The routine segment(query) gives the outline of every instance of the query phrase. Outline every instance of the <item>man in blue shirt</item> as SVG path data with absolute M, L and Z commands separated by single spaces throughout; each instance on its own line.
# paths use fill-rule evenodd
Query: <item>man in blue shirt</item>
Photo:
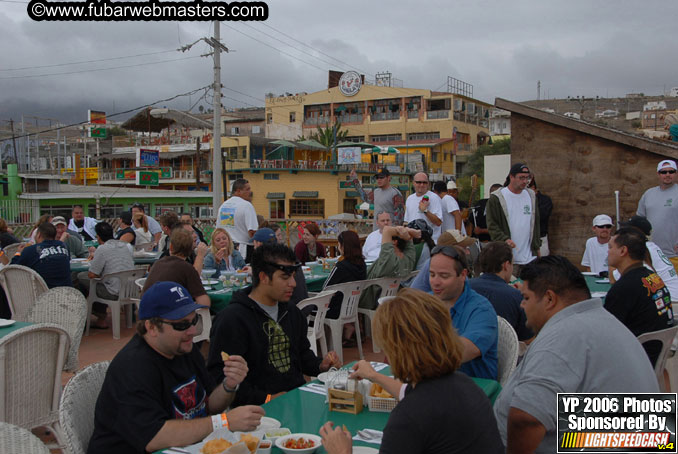
M 70 252 L 63 242 L 55 240 L 56 236 L 56 227 L 50 223 L 46 222 L 38 226 L 35 238 L 37 244 L 30 246 L 19 248 L 18 255 L 12 259 L 12 264 L 27 266 L 35 271 L 42 277 L 49 288 L 64 286 L 72 287 L 70 267 Z
M 471 288 L 489 300 L 498 315 L 506 319 L 516 332 L 519 340 L 524 341 L 533 338 L 533 332 L 526 326 L 526 315 L 520 306 L 522 299 L 520 291 L 508 284 L 510 282 L 513 270 L 512 257 L 512 249 L 504 242 L 490 242 L 482 249 L 478 260 L 482 274 L 480 277 L 468 281 Z
M 457 330 L 464 345 L 464 353 L 462 357 L 462 364 L 459 370 L 473 377 L 497 379 L 497 341 L 498 337 L 497 316 L 495 310 L 487 299 L 474 291 L 466 284 L 468 272 L 468 267 L 463 249 L 451 246 L 437 246 L 431 252 L 429 277 L 432 293 L 443 301 L 450 311 L 453 325 Z

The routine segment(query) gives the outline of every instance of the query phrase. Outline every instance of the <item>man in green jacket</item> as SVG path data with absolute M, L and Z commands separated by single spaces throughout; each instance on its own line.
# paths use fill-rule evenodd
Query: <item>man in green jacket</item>
M 491 194 L 487 204 L 487 225 L 492 241 L 503 241 L 513 248 L 513 257 L 516 275 L 519 275 L 520 267 L 531 262 L 538 257 L 541 244 L 539 224 L 539 214 L 536 203 L 536 194 L 527 187 L 530 180 L 531 173 L 526 164 L 516 163 L 510 169 L 507 186 L 497 190 Z

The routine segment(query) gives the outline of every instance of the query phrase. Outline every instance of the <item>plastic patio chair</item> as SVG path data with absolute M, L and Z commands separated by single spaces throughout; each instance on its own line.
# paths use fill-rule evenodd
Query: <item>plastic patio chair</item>
M 365 288 L 375 285 L 379 286 L 381 290 L 380 298 L 395 296 L 398 291 L 403 278 L 395 277 L 385 277 L 381 278 L 378 278 L 365 281 Z M 374 339 L 371 334 L 371 322 L 374 317 L 376 310 L 374 310 L 359 308 L 357 313 L 362 314 L 366 317 L 365 328 L 365 335 L 369 335 L 372 339 L 373 352 L 377 353 L 381 351 L 378 345 L 376 345 Z
M 94 418 L 96 402 L 105 378 L 110 361 L 105 361 L 92 364 L 77 372 L 68 382 L 64 388 L 59 407 L 59 422 L 63 435 L 66 454 L 85 454 L 94 429 Z
M 310 306 L 317 306 L 315 316 L 309 315 L 309 321 L 313 319 L 313 326 L 309 326 L 307 334 L 313 352 L 317 355 L 317 344 L 320 343 L 322 358 L 326 355 L 328 351 L 324 327 L 327 313 L 332 297 L 337 291 L 323 291 L 314 296 L 304 299 L 297 304 L 297 308 L 300 309 Z
M 8 423 L 0 422 L 0 451 L 4 454 L 49 454 L 49 450 L 38 437 L 33 434 L 28 430 Z
M 324 291 L 332 291 L 341 292 L 343 296 L 340 313 L 337 319 L 325 318 L 324 322 L 330 329 L 331 336 L 330 340 L 332 348 L 337 354 L 341 363 L 343 364 L 343 351 L 342 347 L 343 325 L 347 323 L 354 323 L 355 330 L 360 359 L 364 359 L 362 348 L 361 337 L 358 316 L 358 305 L 360 296 L 365 286 L 365 281 L 346 282 L 325 287 Z
M 78 353 L 87 317 L 87 301 L 81 292 L 71 287 L 56 287 L 40 295 L 28 315 L 28 321 L 35 323 L 52 323 L 61 327 L 69 334 L 70 342 L 70 347 L 67 360 L 64 369 L 70 371 L 75 371 L 78 367 Z
M 659 386 L 660 392 L 667 392 L 664 377 L 664 371 L 672 343 L 678 332 L 678 326 L 674 326 L 669 328 L 642 334 L 637 337 L 641 345 L 651 341 L 660 341 L 662 344 L 662 348 L 655 364 L 654 369 Z
M 69 338 L 67 332 L 55 324 L 40 323 L 23 327 L 0 338 L 0 420 L 29 430 L 39 427 L 46 427 L 53 431 L 60 445 L 62 441 L 62 434 L 58 422 L 58 412 L 62 372 L 69 349 Z
M 7 246 L 3 249 L 3 250 L 7 257 L 11 259 L 16 253 L 19 247 L 25 243 L 19 242 L 18 243 L 14 243 Z
M 114 339 L 120 339 L 120 311 L 123 306 L 128 306 L 126 313 L 127 328 L 132 328 L 132 320 L 133 308 L 138 303 L 139 291 L 137 286 L 134 281 L 144 276 L 147 272 L 143 269 L 133 269 L 129 270 L 107 274 L 99 278 L 90 279 L 90 283 L 89 296 L 87 300 L 87 308 L 88 316 L 86 322 L 86 335 L 89 335 L 90 323 L 90 316 L 92 312 L 92 303 L 97 302 L 109 305 L 111 309 L 111 313 L 113 336 Z M 96 286 L 104 280 L 112 278 L 119 279 L 120 283 L 120 289 L 117 299 L 113 300 L 106 299 L 98 296 L 96 292 Z
M 20 265 L 6 265 L 0 272 L 0 285 L 3 289 L 7 297 L 10 310 L 12 314 L 12 319 L 19 321 L 27 321 L 27 316 L 31 307 L 40 295 L 48 290 L 47 285 L 43 279 L 37 272 L 30 268 Z
M 507 320 L 500 316 L 497 316 L 498 322 L 498 333 L 497 354 L 498 358 L 497 365 L 497 379 L 500 383 L 503 386 L 515 369 L 517 365 L 520 350 L 518 338 L 514 329 Z

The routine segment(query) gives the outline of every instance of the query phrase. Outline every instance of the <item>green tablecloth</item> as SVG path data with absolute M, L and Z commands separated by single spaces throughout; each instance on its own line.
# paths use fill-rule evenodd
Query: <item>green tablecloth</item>
M 214 286 L 215 290 L 209 291 L 207 293 L 210 298 L 211 304 L 211 312 L 216 314 L 228 306 L 231 300 L 233 292 L 239 290 L 241 287 L 226 289 L 225 290 L 221 284 L 221 283 Z M 318 274 L 316 275 L 312 275 L 306 278 L 306 283 L 308 291 L 313 292 L 319 292 L 322 288 L 329 274 Z
M 599 277 L 595 276 L 584 275 L 586 282 L 589 289 L 592 293 L 597 292 L 603 292 L 607 293 L 611 287 L 611 283 L 600 283 L 596 282 L 604 279 Z
M 288 428 L 294 433 L 306 433 L 317 434 L 321 426 L 327 421 L 331 421 L 338 425 L 345 425 L 354 434 L 359 430 L 366 428 L 383 430 L 390 414 L 385 412 L 372 412 L 366 407 L 357 415 L 339 412 L 330 412 L 328 406 L 325 402 L 325 396 L 295 389 L 263 405 L 267 416 L 277 419 L 282 423 L 282 427 Z M 471 378 L 483 390 L 493 404 L 501 389 L 497 381 L 485 379 Z M 378 449 L 378 445 L 360 442 L 354 440 L 354 444 L 368 446 Z M 379 372 L 387 375 L 391 374 L 390 366 Z M 327 452 L 321 447 L 316 453 L 322 453 Z M 273 453 L 283 452 L 274 447 Z
M 17 321 L 12 325 L 4 327 L 0 327 L 0 338 L 1 338 L 7 335 L 12 332 L 22 328 L 28 326 L 32 325 L 34 323 Z

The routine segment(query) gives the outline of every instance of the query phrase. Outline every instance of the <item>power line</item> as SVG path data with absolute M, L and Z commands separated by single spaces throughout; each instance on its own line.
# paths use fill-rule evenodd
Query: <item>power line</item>
M 127 56 L 113 57 L 101 59 L 72 62 L 48 65 L 33 66 L 17 68 L 4 69 L 0 69 L 0 72 L 13 71 L 17 71 L 31 69 L 35 69 L 76 65 L 88 63 L 94 63 L 99 62 L 116 60 L 146 56 L 161 54 L 165 53 L 176 52 L 176 48 L 171 50 L 168 50 L 155 52 L 145 53 Z M 1 1 L 7 1 L 5 0 L 0 0 Z
M 211 84 L 185 93 L 174 95 L 172 97 L 160 100 L 124 111 L 106 115 L 109 118 L 133 112 L 165 102 L 168 102 L 183 96 L 188 96 L 211 87 Z M 30 133 L 28 133 L 18 136 L 13 136 L 14 139 L 23 138 L 55 131 L 64 129 L 89 123 L 88 121 L 82 121 L 80 122 L 64 125 Z
M 118 69 L 137 67 L 141 66 L 165 63 L 186 60 L 190 59 L 201 58 L 200 56 L 193 56 L 189 57 L 184 57 L 176 59 L 163 60 L 129 65 L 125 65 L 105 68 L 84 70 L 65 72 L 34 75 L 11 76 L 5 77 L 0 77 L 0 80 L 31 78 L 46 77 L 64 75 L 69 75 L 82 73 L 106 71 Z

